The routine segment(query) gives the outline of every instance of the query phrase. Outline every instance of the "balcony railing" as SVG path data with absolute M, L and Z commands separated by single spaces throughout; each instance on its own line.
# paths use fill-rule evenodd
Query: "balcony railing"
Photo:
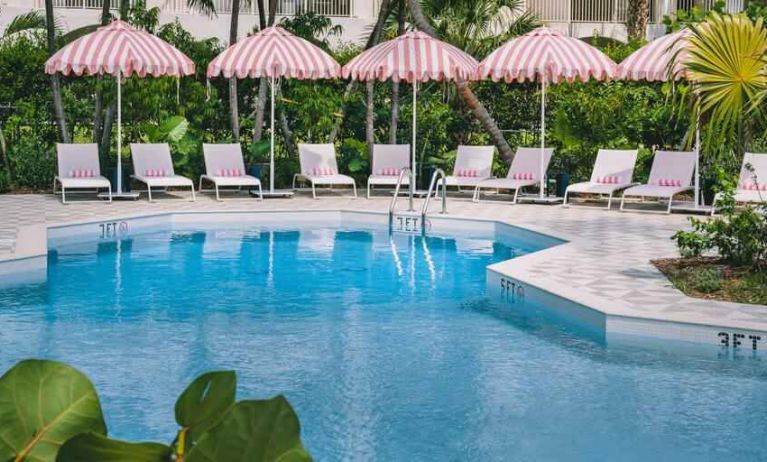
M 332 17 L 354 17 L 353 0 L 277 0 L 277 16 L 291 16 L 311 12 L 321 15 Z M 70 9 L 101 9 L 104 0 L 53 0 L 53 8 Z M 186 0 L 162 0 L 148 3 L 150 7 L 156 4 L 166 13 L 187 13 L 191 11 Z M 232 0 L 214 0 L 214 6 L 217 14 L 231 14 Z M 258 14 L 255 2 L 247 2 L 241 1 L 240 13 L 250 15 Z M 119 0 L 108 0 L 112 9 L 118 8 Z M 45 4 L 44 0 L 35 0 L 36 8 L 44 8 Z
M 625 23 L 629 0 L 527 0 L 527 7 L 545 22 L 586 23 Z M 650 0 L 650 22 L 661 22 L 664 15 L 668 15 L 680 10 L 688 11 L 696 6 L 705 10 L 711 9 L 717 0 Z M 726 0 L 727 11 L 733 12 L 742 11 L 744 7 L 744 0 Z

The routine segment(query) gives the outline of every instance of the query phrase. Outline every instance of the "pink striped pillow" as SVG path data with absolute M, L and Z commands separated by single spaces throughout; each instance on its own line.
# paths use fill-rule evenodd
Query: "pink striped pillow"
M 478 170 L 472 169 L 459 169 L 457 172 L 457 176 L 462 177 L 477 177 L 479 173 Z
M 597 181 L 596 182 L 600 184 L 619 184 L 620 182 L 620 177 L 616 176 L 600 176 L 602 177 L 597 177 Z
M 147 169 L 144 176 L 149 177 L 164 177 L 169 175 L 169 171 L 168 173 L 165 169 Z
M 376 174 L 380 176 L 399 176 L 401 170 L 397 168 L 385 168 L 377 171 Z
M 669 179 L 659 179 L 657 183 L 659 186 L 674 187 L 680 187 L 682 186 L 682 182 L 681 180 Z
M 528 173 L 515 173 L 512 175 L 512 179 L 517 180 L 533 180 L 534 178 L 534 174 L 530 172 L 526 172 Z
M 745 182 L 741 184 L 741 189 L 751 191 L 767 191 L 767 183 L 758 183 L 751 181 L 747 182 Z
M 95 170 L 91 169 L 76 169 L 68 172 L 70 178 L 91 178 L 96 176 Z
M 313 175 L 316 176 L 331 176 L 336 174 L 335 169 L 324 167 L 320 168 L 317 168 L 313 169 Z

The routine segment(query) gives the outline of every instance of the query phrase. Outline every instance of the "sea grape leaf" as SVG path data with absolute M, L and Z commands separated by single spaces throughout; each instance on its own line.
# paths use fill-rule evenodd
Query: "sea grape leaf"
M 91 382 L 83 373 L 72 367 L 56 361 L 30 359 L 19 362 L 0 378 L 0 460 L 37 461 L 54 461 L 61 445 L 70 438 L 80 433 L 87 432 L 106 435 L 106 429 L 98 396 Z
M 212 371 L 197 377 L 182 393 L 175 404 L 175 415 L 178 425 L 187 430 L 187 447 L 191 444 L 198 436 L 218 423 L 235 404 L 236 388 L 236 375 L 234 371 Z
M 300 438 L 300 425 L 297 415 L 284 396 L 280 395 L 268 400 L 248 400 L 238 402 L 220 423 L 202 435 L 188 454 L 187 462 L 247 461 L 252 462 L 304 462 L 313 460 L 303 447 Z
M 171 460 L 172 452 L 171 448 L 163 444 L 150 442 L 134 443 L 110 439 L 104 436 L 92 433 L 82 433 L 70 439 L 61 447 L 56 462 L 165 462 Z

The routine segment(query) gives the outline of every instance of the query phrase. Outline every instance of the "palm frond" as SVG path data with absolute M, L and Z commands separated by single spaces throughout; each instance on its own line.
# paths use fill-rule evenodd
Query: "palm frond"
M 213 17 L 217 16 L 214 0 L 187 0 L 187 5 L 190 9 L 195 10 L 208 17 Z
M 7 27 L 4 33 L 6 36 L 25 31 L 39 29 L 46 29 L 46 19 L 44 14 L 39 11 L 32 11 L 27 13 L 16 16 Z

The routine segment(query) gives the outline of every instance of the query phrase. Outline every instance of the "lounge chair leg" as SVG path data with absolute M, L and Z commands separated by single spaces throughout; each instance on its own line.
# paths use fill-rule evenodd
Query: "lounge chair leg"
M 671 214 L 672 210 L 673 198 L 673 194 L 669 197 L 668 201 L 669 199 L 668 207 L 666 212 L 667 214 Z
M 568 207 L 568 199 L 569 189 L 566 189 L 565 193 L 564 194 L 562 207 Z
M 366 199 L 370 199 L 371 190 L 371 186 L 369 182 L 367 185 L 367 188 Z
M 519 191 L 519 188 L 516 188 L 514 194 L 512 202 L 512 204 L 517 204 L 518 195 Z
M 217 183 L 215 183 L 215 188 L 216 200 L 218 201 L 222 200 L 220 198 L 219 190 L 219 187 Z
M 611 210 L 611 206 L 613 195 L 613 194 L 611 191 L 608 198 L 607 209 L 608 211 Z
M 201 191 L 203 190 L 202 186 L 203 182 L 203 178 L 204 177 L 200 176 L 199 181 L 198 190 Z
M 194 202 L 196 201 L 195 192 L 193 184 L 190 186 L 191 194 L 191 201 Z
M 316 192 L 316 188 L 314 182 L 311 182 L 312 191 L 312 195 L 313 199 L 317 199 Z
M 107 188 L 108 194 L 108 202 L 111 203 L 112 203 L 113 200 L 112 195 L 111 187 L 109 188 Z
M 472 200 L 475 203 L 479 203 L 480 201 L 480 187 L 478 184 L 475 188 Z
M 358 198 L 357 193 L 356 182 L 353 182 L 353 196 L 356 200 L 357 196 Z
M 147 184 L 148 202 L 153 202 L 151 190 L 151 186 L 148 184 Z
M 619 211 L 623 212 L 624 211 L 625 197 L 625 191 L 623 195 L 622 195 L 620 204 Z
M 62 190 L 61 188 L 62 194 L 62 204 L 66 204 L 65 192 L 65 188 L 62 184 Z
M 259 200 L 261 201 L 263 200 L 263 196 L 262 187 L 260 183 L 258 184 Z

